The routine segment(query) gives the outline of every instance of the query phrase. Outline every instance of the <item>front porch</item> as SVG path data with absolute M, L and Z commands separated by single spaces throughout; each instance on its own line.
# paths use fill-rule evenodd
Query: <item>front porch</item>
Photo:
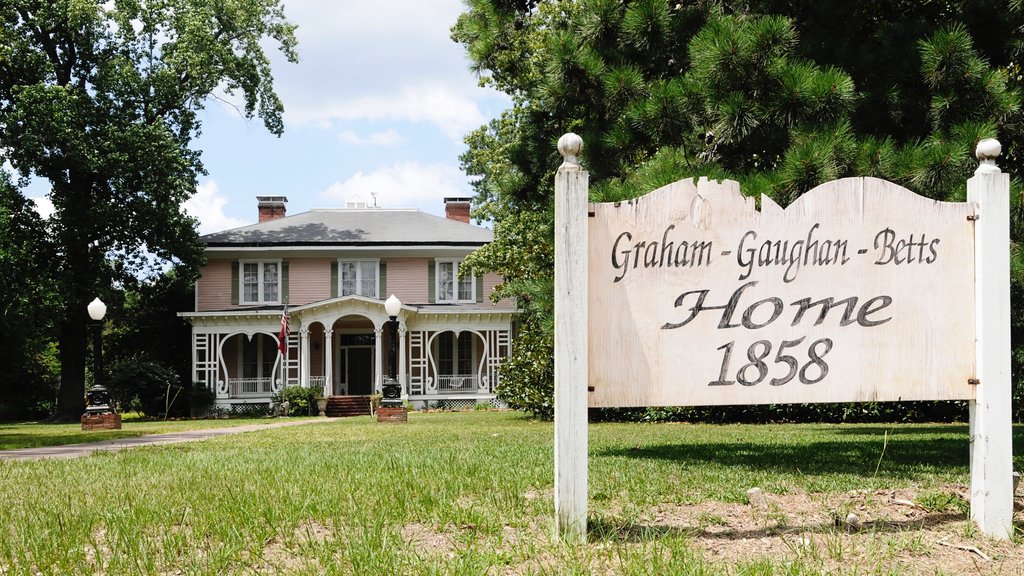
M 204 383 L 216 392 L 216 405 L 228 407 L 238 404 L 270 403 L 274 395 L 287 385 L 318 389 L 325 398 L 365 397 L 381 392 L 384 377 L 391 369 L 387 351 L 392 346 L 392 332 L 381 301 L 352 296 L 291 308 L 292 331 L 279 352 L 280 310 L 183 314 L 193 323 L 193 362 L 195 381 Z M 493 401 L 500 377 L 498 367 L 510 352 L 512 312 L 444 307 L 405 307 L 398 319 L 395 372 L 402 389 L 402 399 L 420 405 L 442 402 L 460 406 Z

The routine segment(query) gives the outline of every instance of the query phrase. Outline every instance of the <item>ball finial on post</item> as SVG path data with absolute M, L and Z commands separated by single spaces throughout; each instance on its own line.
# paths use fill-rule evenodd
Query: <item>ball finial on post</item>
M 557 145 L 559 153 L 563 156 L 564 160 L 559 170 L 580 170 L 578 155 L 583 151 L 583 141 L 581 137 L 574 133 L 569 132 L 559 138 Z
M 980 173 L 989 172 L 996 173 L 1001 172 L 996 164 L 996 159 L 1001 153 L 1001 144 L 995 139 L 989 138 L 981 140 L 977 145 L 976 150 L 976 156 L 979 161 L 979 166 L 975 173 Z

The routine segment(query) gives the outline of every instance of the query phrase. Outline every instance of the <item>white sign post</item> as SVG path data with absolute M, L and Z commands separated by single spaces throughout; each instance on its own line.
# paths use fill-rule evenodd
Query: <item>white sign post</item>
M 971 517 L 986 535 L 1007 540 L 1013 533 L 1012 523 L 1013 509 L 1010 330 L 1009 207 L 1010 191 L 1008 174 L 1001 173 L 995 162 L 1002 149 L 996 140 L 983 140 L 977 147 L 977 156 L 981 162 L 975 174 L 967 183 L 968 201 L 977 204 L 978 215 L 975 225 L 975 283 L 977 390 L 976 399 L 970 402 L 970 429 Z
M 588 344 L 587 225 L 588 175 L 578 163 L 577 157 L 584 144 L 579 136 L 569 133 L 559 139 L 558 148 L 565 161 L 557 170 L 555 181 L 555 382 L 554 399 L 555 441 L 554 445 L 556 533 L 567 542 L 584 543 L 587 536 L 588 461 L 587 400 L 588 372 Z
M 987 535 L 1007 539 L 1012 532 L 1012 484 L 1009 331 L 1009 178 L 994 165 L 1000 146 L 993 140 L 979 143 L 980 168 L 968 184 L 968 203 L 934 202 L 883 179 L 851 178 L 826 183 L 803 195 L 785 210 L 764 196 L 759 210 L 734 182 L 679 181 L 630 201 L 592 205 L 587 213 L 587 174 L 576 162 L 583 141 L 569 133 L 558 142 L 565 161 L 556 174 L 555 245 L 555 499 L 557 532 L 567 540 L 582 541 L 586 538 L 587 482 L 587 407 L 674 406 L 963 399 L 971 401 L 971 516 Z

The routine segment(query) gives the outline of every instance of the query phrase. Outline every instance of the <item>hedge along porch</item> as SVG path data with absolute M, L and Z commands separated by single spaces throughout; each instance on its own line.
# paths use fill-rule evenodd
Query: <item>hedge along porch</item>
M 977 148 L 981 166 L 968 183 L 968 203 L 939 203 L 877 178 L 852 178 L 826 183 L 806 193 L 784 210 L 763 196 L 759 212 L 734 182 L 680 181 L 630 201 L 586 206 L 587 176 L 574 159 L 583 146 L 577 135 L 564 135 L 558 146 L 566 160 L 556 175 L 556 257 L 555 504 L 558 533 L 578 541 L 586 537 L 586 407 L 966 399 L 971 405 L 971 516 L 987 535 L 1007 539 L 1012 532 L 1012 492 L 1009 355 L 1009 178 L 995 166 L 999 143 L 985 140 Z

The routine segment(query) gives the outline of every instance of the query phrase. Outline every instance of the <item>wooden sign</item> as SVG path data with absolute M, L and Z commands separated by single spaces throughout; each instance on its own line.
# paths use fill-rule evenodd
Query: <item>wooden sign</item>
M 825 184 L 801 196 L 786 210 L 762 196 L 760 211 L 733 181 L 679 181 L 632 201 L 592 205 L 589 226 L 589 405 L 594 407 L 970 399 L 975 398 L 975 289 L 974 204 L 935 202 L 889 182 L 872 178 L 849 178 Z

